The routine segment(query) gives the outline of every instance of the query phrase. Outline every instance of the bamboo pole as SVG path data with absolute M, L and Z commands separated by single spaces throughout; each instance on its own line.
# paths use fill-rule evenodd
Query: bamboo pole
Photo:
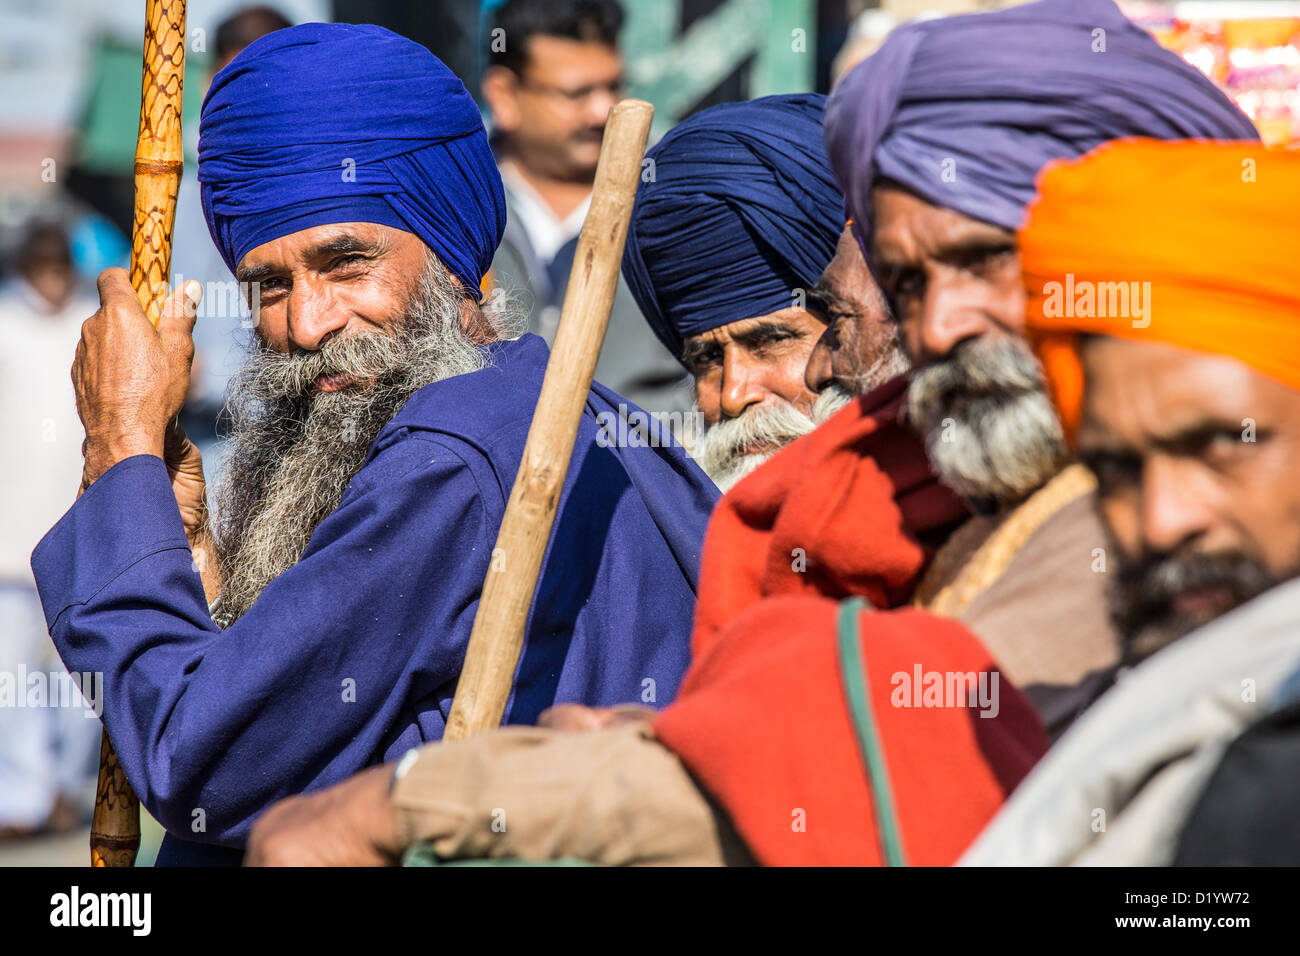
M 577 431 L 607 327 L 618 280 L 622 254 L 653 111 L 649 103 L 628 98 L 612 108 L 602 142 L 590 208 L 578 240 L 561 317 L 520 466 L 498 534 L 491 567 L 487 573 L 444 739 L 455 740 L 498 726 L 503 718 L 523 644 L 526 623 L 568 468 Z
M 186 0 L 146 0 L 140 120 L 134 168 L 135 197 L 130 278 L 147 316 L 157 326 L 168 290 L 176 199 L 183 168 L 181 128 L 185 53 Z M 139 801 L 123 771 L 106 732 L 102 740 L 96 800 L 90 838 L 92 867 L 128 867 L 134 864 L 140 841 Z

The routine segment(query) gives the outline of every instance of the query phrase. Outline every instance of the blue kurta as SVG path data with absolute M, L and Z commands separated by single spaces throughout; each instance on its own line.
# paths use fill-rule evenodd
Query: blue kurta
M 441 737 L 503 512 L 517 471 L 549 352 L 539 337 L 492 345 L 492 367 L 422 387 L 383 429 L 336 510 L 318 526 L 300 562 L 274 580 L 240 621 L 222 632 L 211 620 L 164 465 L 153 455 L 122 460 L 95 482 L 36 548 L 32 562 L 51 634 L 69 671 L 104 674 L 104 722 L 141 801 L 170 832 L 159 862 L 216 862 L 239 855 L 198 844 L 242 847 L 253 819 L 277 798 L 333 784 L 368 765 L 397 758 L 406 749 Z M 555 701 L 600 705 L 653 698 L 659 706 L 671 701 L 687 663 L 700 546 L 717 491 L 678 446 L 611 447 L 597 436 L 624 400 L 596 383 L 589 395 L 529 624 L 506 722 L 529 723 Z M 635 429 L 605 432 L 626 442 Z

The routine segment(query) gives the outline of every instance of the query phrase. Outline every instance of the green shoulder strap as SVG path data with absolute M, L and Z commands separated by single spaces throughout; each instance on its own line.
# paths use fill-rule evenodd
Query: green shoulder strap
M 843 683 L 859 745 L 867 771 L 883 857 L 887 866 L 907 866 L 901 832 L 894 803 L 893 793 L 876 722 L 866 686 L 866 664 L 862 656 L 858 622 L 861 611 L 869 606 L 858 596 L 841 602 L 838 623 L 838 655 Z

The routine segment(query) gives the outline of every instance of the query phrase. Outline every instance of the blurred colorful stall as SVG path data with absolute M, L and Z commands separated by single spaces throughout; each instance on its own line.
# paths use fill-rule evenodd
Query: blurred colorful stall
M 1265 143 L 1300 148 L 1300 3 L 1233 0 L 1213 2 L 1121 2 L 1120 6 L 1129 17 L 1149 29 L 1163 45 L 1179 54 L 1222 87 L 1254 121 Z

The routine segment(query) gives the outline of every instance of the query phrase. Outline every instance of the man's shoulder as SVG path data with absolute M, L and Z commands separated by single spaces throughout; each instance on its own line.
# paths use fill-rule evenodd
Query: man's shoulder
M 399 430 L 440 434 L 485 447 L 490 446 L 506 431 L 521 424 L 526 431 L 539 395 L 549 353 L 543 340 L 530 333 L 513 340 L 495 343 L 488 347 L 488 365 L 476 371 L 434 382 L 417 390 L 379 436 Z

